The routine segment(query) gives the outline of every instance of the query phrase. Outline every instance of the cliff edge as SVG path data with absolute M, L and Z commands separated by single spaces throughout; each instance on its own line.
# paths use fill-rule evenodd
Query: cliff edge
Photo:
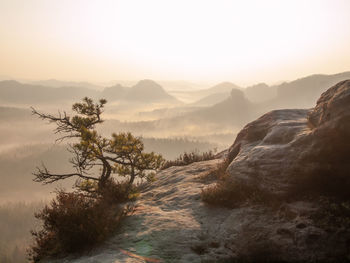
M 210 171 L 216 168 L 221 159 L 195 163 L 181 167 L 172 167 L 158 173 L 155 182 L 143 189 L 132 216 L 127 217 L 114 237 L 99 248 L 79 258 L 67 258 L 58 262 L 92 263 L 107 262 L 200 262 L 271 261 L 299 262 L 304 261 L 332 261 L 336 262 L 350 260 L 350 232 L 342 223 L 332 227 L 328 224 L 326 228 L 315 215 L 321 215 L 322 220 L 328 216 L 318 212 L 323 207 L 322 197 L 337 194 L 344 200 L 349 200 L 348 188 L 350 164 L 347 159 L 350 152 L 350 80 L 339 83 L 323 93 L 314 109 L 279 110 L 270 112 L 245 126 L 239 134 L 225 156 L 230 160 L 227 170 L 230 178 L 236 182 L 252 184 L 275 199 L 273 203 L 255 202 L 244 202 L 234 208 L 214 207 L 201 202 L 201 191 L 216 183 L 216 179 L 210 176 Z M 343 188 L 336 187 L 343 184 Z

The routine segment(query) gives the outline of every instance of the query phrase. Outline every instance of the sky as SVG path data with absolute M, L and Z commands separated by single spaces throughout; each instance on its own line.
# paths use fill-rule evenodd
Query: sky
M 259 82 L 275 83 L 284 80 L 290 80 L 316 73 L 331 74 L 350 70 L 350 0 L 344 0 L 191 0 L 16 0 L 0 0 L 0 76 L 27 79 L 52 79 L 99 82 L 114 80 L 137 80 L 141 79 L 170 80 L 184 80 L 196 82 L 214 82 L 231 81 L 240 85 L 249 85 Z

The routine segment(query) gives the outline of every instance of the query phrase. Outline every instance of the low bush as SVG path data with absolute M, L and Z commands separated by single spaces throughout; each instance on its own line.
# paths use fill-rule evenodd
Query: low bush
M 226 177 L 221 179 L 216 183 L 202 190 L 201 195 L 202 201 L 212 205 L 219 206 L 227 207 L 231 208 L 236 207 L 245 202 L 250 201 L 256 203 L 264 203 L 269 202 L 271 198 L 268 193 L 259 188 L 255 183 L 237 182 L 230 178 Z
M 177 159 L 165 161 L 161 169 L 162 170 L 166 169 L 172 166 L 184 166 L 192 163 L 197 162 L 215 159 L 215 151 L 210 151 L 201 153 L 198 151 L 193 151 L 188 153 L 186 152 L 180 155 Z
M 58 257 L 63 256 L 69 253 L 78 253 L 91 248 L 105 240 L 108 236 L 114 232 L 120 223 L 121 219 L 129 212 L 119 203 L 126 200 L 123 195 L 121 201 L 116 203 L 116 196 L 110 193 L 106 196 L 102 196 L 99 198 L 92 198 L 78 192 L 69 193 L 59 190 L 55 199 L 51 201 L 50 205 L 46 205 L 39 213 L 35 214 L 35 217 L 42 221 L 43 226 L 41 230 L 31 232 L 34 238 L 34 242 L 29 251 L 29 256 L 35 263 L 44 258 Z
M 138 188 L 133 185 L 129 185 L 129 183 L 125 181 L 125 182 L 118 183 L 113 180 L 114 179 L 109 179 L 109 181 L 103 189 L 103 191 L 98 191 L 98 196 L 103 199 L 104 202 L 112 205 L 134 200 L 138 193 Z
M 230 163 L 230 159 L 225 159 L 222 163 L 218 164 L 217 168 L 210 172 L 214 176 L 218 179 L 216 183 L 207 187 L 202 190 L 201 194 L 201 198 L 203 202 L 213 205 L 227 207 L 232 208 L 237 206 L 245 202 L 250 201 L 256 203 L 269 203 L 273 201 L 273 197 L 268 193 L 260 188 L 257 181 L 252 181 L 246 182 L 240 181 L 238 182 L 231 178 L 227 172 L 227 168 Z
M 227 172 L 227 169 L 229 165 L 231 162 L 227 157 L 224 161 L 218 164 L 215 169 L 210 172 L 215 178 L 219 180 L 227 178 L 229 176 Z

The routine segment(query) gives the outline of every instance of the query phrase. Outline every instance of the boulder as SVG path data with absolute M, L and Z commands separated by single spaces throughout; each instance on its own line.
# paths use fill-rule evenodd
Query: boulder
M 350 79 L 337 84 L 322 94 L 315 108 L 307 110 L 296 109 L 292 110 L 278 110 L 269 112 L 258 119 L 246 125 L 239 133 L 234 143 L 229 150 L 228 156 L 231 162 L 227 170 L 233 180 L 249 183 L 257 183 L 261 189 L 277 195 L 284 195 L 294 187 L 300 177 L 309 175 L 321 170 L 343 175 L 350 170 L 350 164 L 346 159 L 350 151 Z

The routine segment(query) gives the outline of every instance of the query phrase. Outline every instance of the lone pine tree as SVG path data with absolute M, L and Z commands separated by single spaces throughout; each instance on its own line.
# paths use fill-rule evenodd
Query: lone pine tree
M 113 133 L 111 138 L 105 138 L 98 133 L 95 127 L 104 121 L 101 117 L 105 104 L 108 102 L 102 98 L 97 104 L 92 99 L 85 97 L 81 102 L 73 104 L 72 109 L 75 115 L 69 116 L 65 111 L 59 112 L 57 116 L 38 112 L 36 109 L 32 108 L 32 113 L 40 118 L 56 125 L 54 132 L 61 136 L 56 140 L 71 140 L 74 142 L 68 145 L 68 149 L 74 156 L 69 160 L 73 168 L 73 172 L 69 173 L 58 174 L 50 172 L 44 164 L 34 172 L 35 177 L 34 181 L 48 184 L 69 178 L 76 177 L 76 187 L 80 190 L 92 196 L 103 192 L 112 178 L 112 176 L 119 176 L 128 177 L 128 187 L 130 188 L 136 178 L 144 178 L 148 179 L 154 176 L 152 172 L 160 168 L 164 160 L 161 155 L 158 155 L 153 152 L 149 153 L 144 153 L 144 145 L 140 138 L 135 137 L 130 133 Z

